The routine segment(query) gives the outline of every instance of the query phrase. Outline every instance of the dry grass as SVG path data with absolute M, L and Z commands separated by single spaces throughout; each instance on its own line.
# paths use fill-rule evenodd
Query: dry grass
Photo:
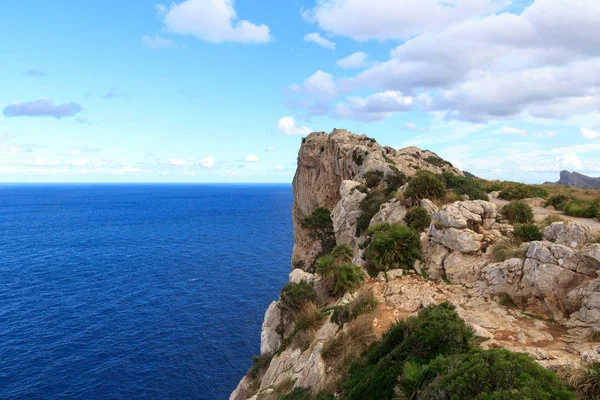
M 358 292 L 355 299 L 352 303 L 350 307 L 351 313 L 354 317 L 364 314 L 373 313 L 377 310 L 378 302 L 374 294 L 371 290 L 366 289 Z
M 373 316 L 368 314 L 362 314 L 346 325 L 346 329 L 340 332 L 324 344 L 322 356 L 327 365 L 338 371 L 343 370 L 355 358 L 372 343 L 375 338 L 373 331 Z
M 562 185 L 550 184 L 540 186 L 549 193 L 549 197 L 559 195 L 563 195 L 568 196 L 575 197 L 586 200 L 592 200 L 600 198 L 600 190 L 594 189 L 583 189 L 566 186 Z
M 294 336 L 292 341 L 292 345 L 303 350 L 308 349 L 314 338 L 314 335 L 321 326 L 325 318 L 319 309 L 318 306 L 311 302 L 305 302 L 296 316 L 296 324 Z
M 457 193 L 452 190 L 448 190 L 444 198 L 434 200 L 434 204 L 440 208 L 444 205 L 453 203 L 457 201 L 462 201 L 463 199 L 462 195 L 461 195 Z
M 543 229 L 551 225 L 556 222 L 566 222 L 567 220 L 558 215 L 554 214 L 552 214 L 548 216 L 538 224 L 541 226 L 539 227 Z
M 509 259 L 514 258 L 519 258 L 523 259 L 526 257 L 527 251 L 521 248 L 521 242 L 515 239 L 504 238 L 506 239 L 499 240 L 493 247 L 492 250 L 492 255 L 495 262 L 502 262 Z
M 564 383 L 575 391 L 577 399 L 600 399 L 600 364 L 594 364 L 588 367 L 578 367 L 566 366 L 557 371 L 557 375 Z

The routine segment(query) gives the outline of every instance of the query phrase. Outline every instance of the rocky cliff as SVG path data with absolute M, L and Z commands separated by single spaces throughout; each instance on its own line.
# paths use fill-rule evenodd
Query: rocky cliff
M 400 182 L 393 177 L 411 177 L 423 170 L 462 176 L 462 172 L 432 153 L 414 147 L 398 150 L 382 146 L 367 137 L 336 129 L 330 134 L 323 132 L 312 133 L 304 139 L 298 155 L 298 167 L 293 184 L 294 196 L 293 213 L 295 245 L 289 282 L 314 288 L 313 300 L 324 310 L 344 310 L 365 293 L 371 293 L 379 305 L 367 321 L 370 340 L 380 337 L 396 320 L 415 314 L 424 307 L 449 301 L 483 341 L 482 348 L 500 347 L 528 354 L 545 367 L 552 368 L 600 360 L 600 347 L 589 339 L 594 331 L 600 330 L 600 249 L 597 236 L 588 226 L 571 222 L 556 222 L 545 229 L 542 240 L 522 244 L 520 254 L 497 263 L 492 255 L 494 247 L 512 238 L 513 226 L 503 219 L 496 205 L 485 200 L 474 200 L 444 201 L 410 197 L 411 181 L 395 188 L 378 203 L 374 215 L 369 215 L 368 227 L 381 222 L 403 223 L 411 209 L 419 205 L 429 216 L 429 227 L 415 234 L 421 250 L 418 260 L 402 269 L 389 270 L 369 279 L 365 250 L 372 234 L 358 228 L 365 214 L 365 199 L 371 199 L 384 182 L 369 184 L 372 175 L 390 182 Z M 255 360 L 255 366 L 231 395 L 230 400 L 277 399 L 283 388 L 306 387 L 316 391 L 334 386 L 341 373 L 330 359 L 332 343 L 343 342 L 359 324 L 342 324 L 330 314 L 302 338 L 302 344 L 298 340 L 298 311 L 290 311 L 289 299 L 283 295 L 267 309 L 261 333 L 261 357 Z M 331 212 L 332 233 L 337 245 L 346 245 L 353 263 L 364 269 L 365 280 L 344 294 L 331 295 L 331 277 L 315 273 L 314 260 L 323 253 L 321 241 L 306 228 L 302 221 L 320 206 Z
M 575 172 L 570 172 L 565 170 L 560 172 L 560 180 L 555 183 L 563 185 L 586 189 L 600 189 L 600 178 L 595 178 L 591 177 Z

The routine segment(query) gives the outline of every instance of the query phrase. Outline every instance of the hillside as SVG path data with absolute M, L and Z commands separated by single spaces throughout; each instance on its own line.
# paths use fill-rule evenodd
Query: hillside
M 499 396 L 500 387 L 518 397 L 573 399 L 575 393 L 588 395 L 577 386 L 580 368 L 600 361 L 600 277 L 600 246 L 598 234 L 585 223 L 562 220 L 557 214 L 535 225 L 532 205 L 571 209 L 585 205 L 597 217 L 594 201 L 551 195 L 544 188 L 511 183 L 487 182 L 470 178 L 431 152 L 412 147 L 398 150 L 379 145 L 372 139 L 336 129 L 331 134 L 316 132 L 302 140 L 293 187 L 294 193 L 293 215 L 295 244 L 289 283 L 267 310 L 261 332 L 261 354 L 229 400 L 302 399 L 351 399 L 430 398 L 426 393 L 442 393 L 464 399 L 483 390 Z M 499 380 L 486 389 L 475 382 L 446 386 L 441 383 L 454 379 L 443 366 L 449 360 L 457 366 L 486 372 L 481 384 Z M 573 387 L 567 387 L 545 368 L 560 372 Z M 501 359 L 506 363 L 501 372 L 487 362 Z M 507 371 L 523 380 L 516 381 L 497 378 Z M 546 382 L 533 388 L 530 382 Z
M 565 170 L 560 172 L 560 180 L 555 183 L 559 184 L 578 188 L 587 189 L 600 189 L 600 178 L 595 178 L 591 177 L 575 172 L 570 172 Z

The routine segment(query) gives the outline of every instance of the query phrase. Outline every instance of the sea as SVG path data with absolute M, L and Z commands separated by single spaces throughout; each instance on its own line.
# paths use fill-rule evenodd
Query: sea
M 243 184 L 0 184 L 0 399 L 226 399 L 253 362 L 252 356 L 259 353 L 261 324 L 268 305 L 275 300 L 287 280 L 293 243 L 291 211 L 293 197 L 291 185 Z

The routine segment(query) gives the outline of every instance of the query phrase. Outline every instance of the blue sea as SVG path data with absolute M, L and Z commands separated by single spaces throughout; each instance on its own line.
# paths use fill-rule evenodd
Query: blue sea
M 287 279 L 293 242 L 291 219 L 292 194 L 291 185 L 61 185 L 0 185 L 0 399 L 226 399 L 251 364 L 251 357 L 259 352 L 260 328 L 266 307 L 276 298 Z

